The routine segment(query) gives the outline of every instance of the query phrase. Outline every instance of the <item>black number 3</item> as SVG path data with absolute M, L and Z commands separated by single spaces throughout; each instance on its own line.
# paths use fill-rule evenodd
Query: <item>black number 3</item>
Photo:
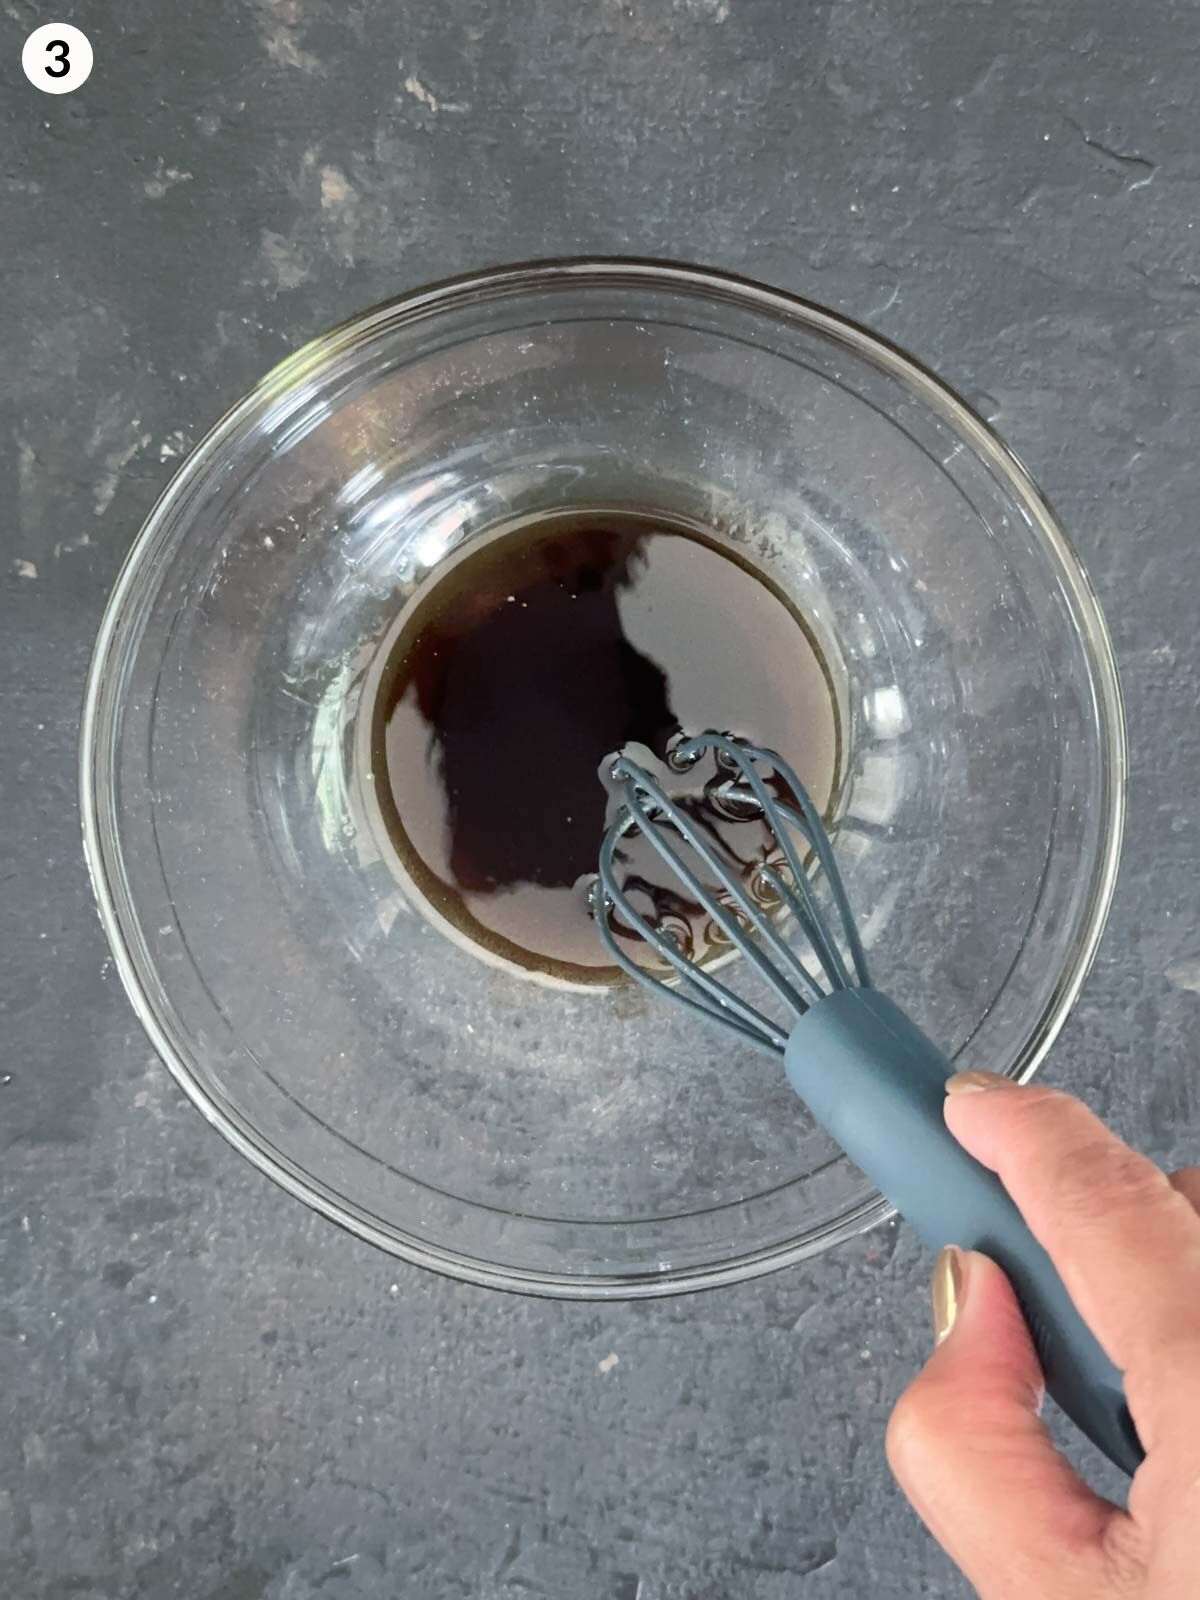
M 44 69 L 46 74 L 54 78 L 61 78 L 70 72 L 69 49 L 68 42 L 60 39 L 49 41 L 46 46 L 47 52 L 59 51 L 59 54 L 55 57 L 56 65 L 52 66 L 48 65 Z

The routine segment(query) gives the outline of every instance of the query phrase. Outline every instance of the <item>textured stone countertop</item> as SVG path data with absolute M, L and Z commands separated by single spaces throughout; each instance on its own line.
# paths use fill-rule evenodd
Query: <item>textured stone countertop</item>
M 552 1600 L 904 1600 L 966 1593 L 892 1486 L 880 1449 L 887 1411 L 929 1344 L 925 1265 L 907 1232 L 886 1228 L 798 1270 L 706 1296 L 614 1306 L 552 1304 L 467 1288 L 392 1261 L 306 1212 L 209 1132 L 153 1057 L 112 972 L 81 862 L 75 789 L 77 717 L 87 659 L 107 591 L 146 511 L 191 442 L 282 353 L 353 310 L 428 279 L 507 259 L 587 252 L 678 256 L 741 270 L 837 307 L 918 353 L 985 410 L 1038 476 L 1077 542 L 1105 602 L 1123 670 L 1132 746 L 1131 826 L 1121 886 L 1101 957 L 1049 1067 L 1138 1145 L 1167 1162 L 1200 1150 L 1200 990 L 1196 413 L 1200 376 L 1200 9 L 1099 0 L 948 6 L 935 0 L 447 0 L 441 6 L 323 0 L 216 0 L 205 6 L 83 0 L 56 9 L 93 39 L 94 74 L 74 95 L 41 96 L 20 75 L 20 44 L 45 11 L 10 0 L 0 8 L 0 356 L 0 818 L 0 1588 L 14 1600 L 376 1600 L 547 1596 Z

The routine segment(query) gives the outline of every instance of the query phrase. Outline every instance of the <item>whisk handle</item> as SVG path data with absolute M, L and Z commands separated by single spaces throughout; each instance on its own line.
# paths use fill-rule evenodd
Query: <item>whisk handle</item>
M 999 1180 L 960 1147 L 943 1123 L 944 1084 L 954 1069 L 943 1054 L 893 1001 L 871 987 L 834 992 L 812 1007 L 793 1030 L 784 1058 L 789 1081 L 820 1123 L 933 1250 L 952 1244 L 986 1253 L 1004 1269 L 1020 1301 L 1040 1359 L 1049 1394 L 1085 1434 L 1118 1466 L 1131 1475 L 1144 1455 L 1126 1404 L 1121 1378 L 1073 1304 L 1048 1254 L 1038 1243 Z

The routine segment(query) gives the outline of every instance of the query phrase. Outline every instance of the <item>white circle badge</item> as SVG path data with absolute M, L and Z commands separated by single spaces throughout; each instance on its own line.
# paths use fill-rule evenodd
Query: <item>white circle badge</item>
M 26 76 L 35 87 L 47 93 L 56 95 L 69 93 L 82 86 L 92 71 L 93 53 L 90 41 L 80 29 L 69 24 L 47 23 L 36 28 L 26 39 L 22 52 L 22 66 Z

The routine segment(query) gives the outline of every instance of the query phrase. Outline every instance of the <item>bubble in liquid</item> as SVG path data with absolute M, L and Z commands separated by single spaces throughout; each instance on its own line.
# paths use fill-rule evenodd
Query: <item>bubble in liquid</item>
M 665 757 L 666 763 L 670 770 L 679 773 L 686 773 L 696 766 L 704 757 L 704 750 L 685 751 L 683 747 L 690 736 L 681 731 L 673 736 L 669 742 Z
M 750 879 L 749 890 L 754 899 L 768 909 L 775 909 L 782 903 L 783 897 L 777 884 L 782 883 L 784 887 L 790 887 L 790 873 L 785 862 L 767 861 L 756 867 Z
M 689 960 L 694 958 L 694 940 L 691 927 L 686 918 L 669 913 L 664 913 L 659 917 L 654 930 L 670 942 L 680 956 Z

